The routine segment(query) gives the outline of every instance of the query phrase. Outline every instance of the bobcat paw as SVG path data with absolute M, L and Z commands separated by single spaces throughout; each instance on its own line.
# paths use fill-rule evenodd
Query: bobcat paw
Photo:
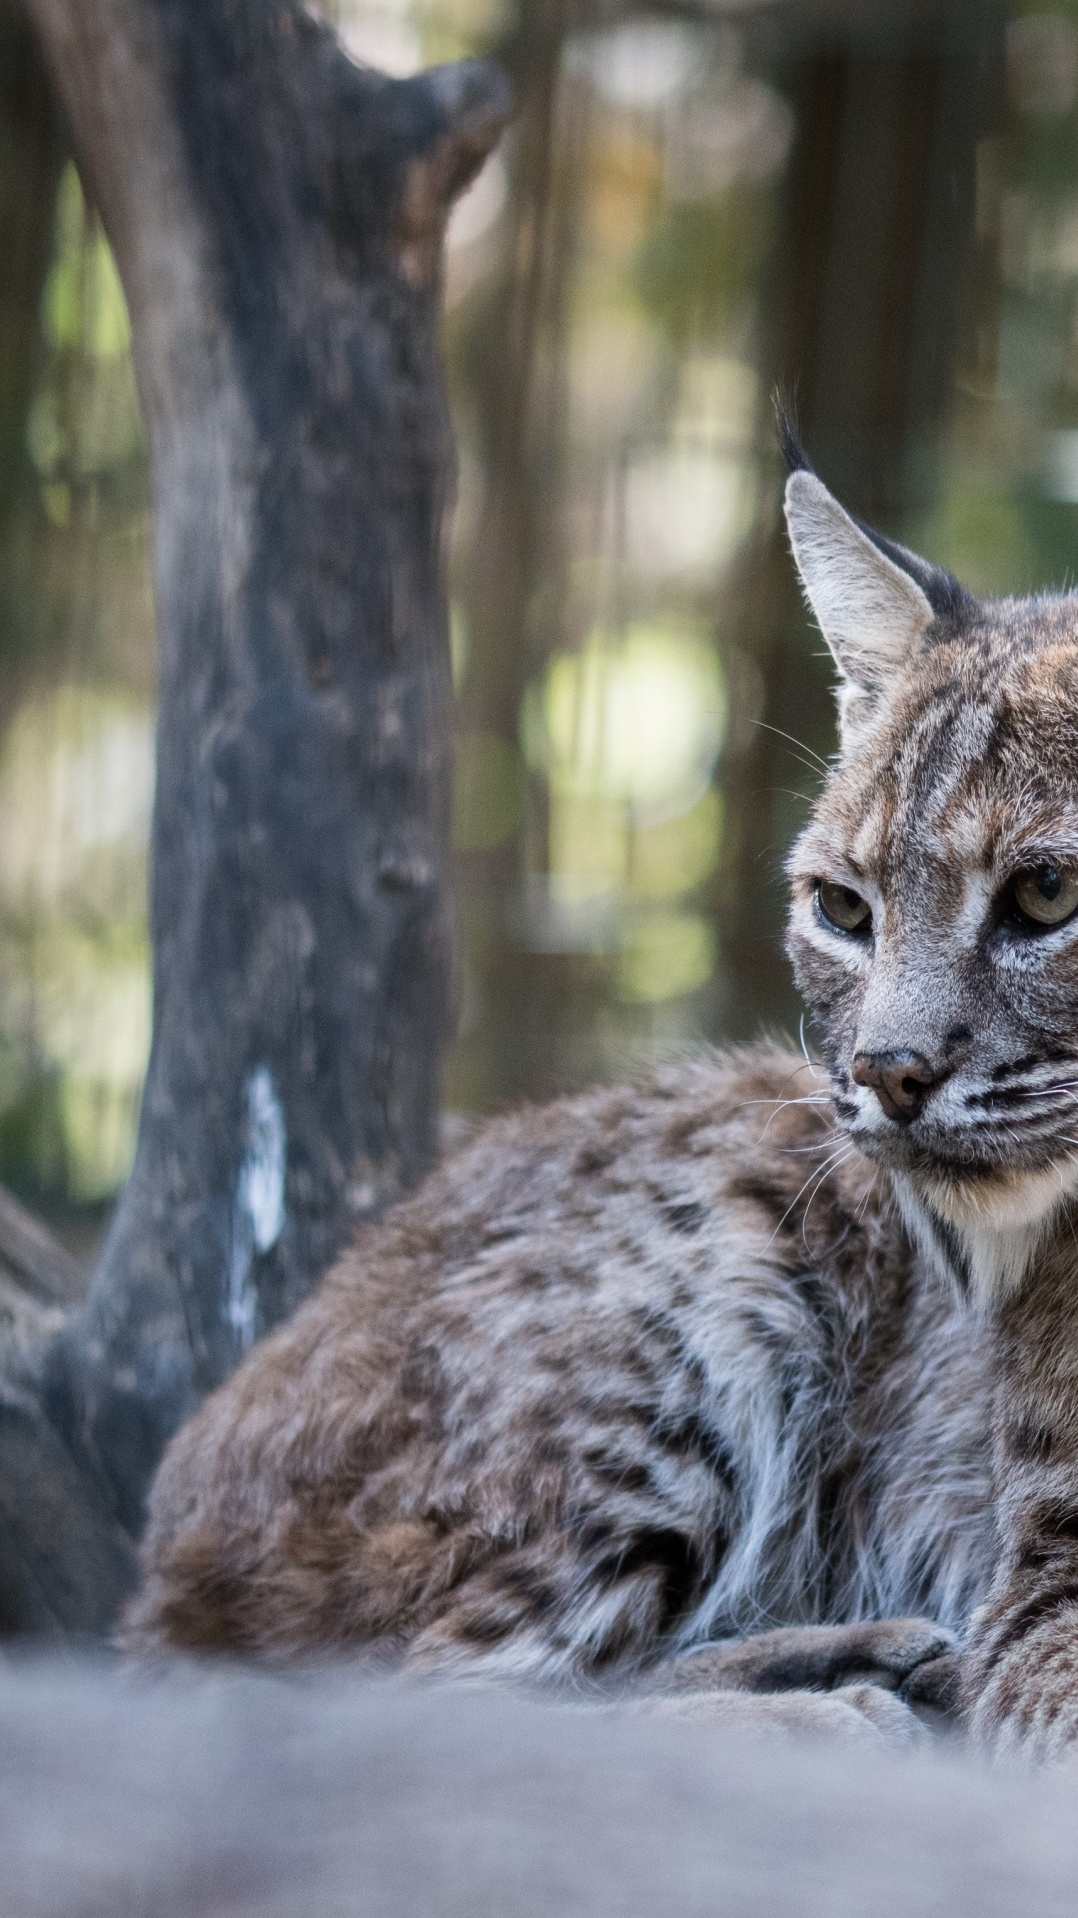
M 723 1641 L 680 1656 L 652 1675 L 650 1687 L 670 1696 L 699 1690 L 780 1693 L 796 1691 L 829 1692 L 854 1686 L 876 1688 L 889 1693 L 905 1691 L 915 1671 L 954 1653 L 955 1642 L 948 1632 L 927 1620 L 892 1619 L 848 1625 L 780 1628 L 740 1640 Z
M 676 1695 L 662 1696 L 636 1704 L 635 1710 L 765 1736 L 844 1742 L 876 1749 L 907 1751 L 926 1743 L 928 1735 L 915 1714 L 895 1694 L 872 1684 L 859 1684 L 829 1692 L 795 1691 L 755 1695 L 729 1690 L 682 1692 Z
M 963 1668 L 963 1654 L 953 1651 L 929 1658 L 915 1667 L 900 1688 L 901 1698 L 916 1711 L 924 1714 L 928 1722 L 956 1721 L 960 1715 Z

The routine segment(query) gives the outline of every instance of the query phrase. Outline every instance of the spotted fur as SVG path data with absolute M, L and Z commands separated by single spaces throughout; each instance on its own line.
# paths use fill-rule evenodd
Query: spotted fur
M 841 1138 L 818 1074 L 785 1051 L 688 1061 L 631 1090 L 603 1091 L 499 1120 L 357 1245 L 292 1323 L 269 1339 L 175 1440 L 157 1481 L 145 1551 L 148 1576 L 132 1629 L 180 1646 L 275 1649 L 374 1645 L 428 1664 L 564 1678 L 653 1663 L 663 1655 L 769 1625 L 919 1612 L 958 1623 L 984 1581 L 988 1544 L 983 1458 L 983 1351 L 945 1287 L 922 1281 L 884 1181 Z
M 996 1747 L 1057 1753 L 1078 1733 L 1078 918 L 1032 934 L 1012 913 L 1016 872 L 1078 869 L 1078 601 L 1066 596 L 978 603 L 947 575 L 851 520 L 796 457 L 786 508 L 804 587 L 839 664 L 842 748 L 791 858 L 790 956 L 820 1039 L 817 1062 L 772 1047 L 685 1060 L 631 1089 L 605 1090 L 498 1119 L 352 1248 L 292 1323 L 267 1340 L 173 1442 L 151 1498 L 142 1590 L 127 1620 L 132 1644 L 278 1651 L 363 1647 L 419 1665 L 567 1680 L 662 1669 L 717 1642 L 771 1627 L 843 1626 L 919 1613 L 966 1636 L 964 1709 L 979 1738 Z M 844 887 L 872 912 L 866 930 L 843 931 L 821 910 L 820 882 Z M 909 1057 L 922 1075 L 899 1111 L 862 1067 Z

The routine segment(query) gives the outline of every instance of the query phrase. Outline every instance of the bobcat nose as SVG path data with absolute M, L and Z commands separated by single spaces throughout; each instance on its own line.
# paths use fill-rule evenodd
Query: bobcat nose
M 852 1072 L 854 1082 L 873 1089 L 887 1117 L 907 1125 L 919 1116 L 929 1091 L 948 1075 L 946 1069 L 935 1070 L 920 1053 L 910 1050 L 892 1051 L 877 1053 L 858 1053 L 854 1058 Z

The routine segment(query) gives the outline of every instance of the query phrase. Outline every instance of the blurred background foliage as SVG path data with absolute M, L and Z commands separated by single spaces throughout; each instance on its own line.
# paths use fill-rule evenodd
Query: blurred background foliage
M 624 1072 L 688 1042 L 798 1026 L 781 950 L 782 854 L 834 745 L 828 674 L 783 552 L 771 389 L 789 390 L 820 472 L 853 508 L 953 568 L 974 588 L 1004 592 L 1072 580 L 1078 554 L 1078 4 L 857 4 L 855 0 L 673 0 L 647 8 L 601 0 L 320 0 L 353 56 L 397 74 L 469 52 L 492 52 L 513 75 L 521 112 L 508 139 L 453 217 L 446 270 L 446 347 L 460 447 L 460 493 L 450 571 L 458 762 L 454 817 L 460 965 L 459 1032 L 448 1063 L 447 1105 L 471 1112 Z M 154 647 L 147 470 L 122 293 L 13 0 L 0 1 L 0 1177 L 76 1237 L 93 1229 L 128 1167 L 150 1026 L 145 887 L 153 770 Z

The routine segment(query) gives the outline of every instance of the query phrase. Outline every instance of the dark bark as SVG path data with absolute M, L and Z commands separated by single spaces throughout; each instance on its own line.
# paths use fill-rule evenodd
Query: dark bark
M 506 85 L 492 69 L 471 63 L 396 83 L 356 66 L 294 0 L 31 0 L 31 8 L 126 286 L 153 470 L 160 685 L 157 798 L 153 845 L 154 1037 L 135 1162 L 87 1302 L 47 1355 L 42 1389 L 47 1413 L 116 1553 L 48 1570 L 68 1626 L 101 1624 L 124 1588 L 148 1479 L 171 1432 L 258 1335 L 297 1305 L 351 1228 L 420 1176 L 433 1157 L 451 981 L 446 883 L 450 737 L 443 557 L 454 462 L 438 352 L 438 295 L 443 224 L 453 197 L 476 172 L 508 115 Z M 0 1511 L 0 1563 L 19 1554 Z M 23 1486 L 22 1522 L 34 1529 L 32 1491 Z
M 23 543 L 16 536 L 16 526 L 36 495 L 37 481 L 27 451 L 27 422 L 41 355 L 40 308 L 52 243 L 54 198 L 66 150 L 58 113 L 30 24 L 13 0 L 0 0 L 0 361 L 0 696 L 7 706 L 17 698 L 28 655 Z
M 26 421 L 40 349 L 39 309 L 52 239 L 52 208 L 65 150 L 59 120 L 37 46 L 26 19 L 11 0 L 0 0 L 0 260 L 4 265 L 0 285 L 0 534 L 20 497 L 27 477 Z
M 85 1274 L 75 1259 L 4 1189 L 0 1187 L 0 1274 L 39 1304 L 50 1307 L 68 1307 L 81 1298 L 85 1291 Z

